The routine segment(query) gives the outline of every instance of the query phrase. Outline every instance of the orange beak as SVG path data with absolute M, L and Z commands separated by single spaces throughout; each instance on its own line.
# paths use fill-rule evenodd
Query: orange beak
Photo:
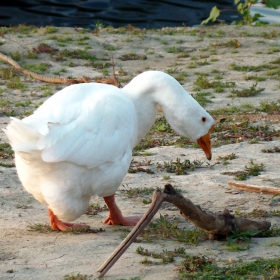
M 197 142 L 200 146 L 204 152 L 208 160 L 211 160 L 212 156 L 211 147 L 210 134 L 214 127 L 214 124 L 209 130 L 207 134 L 201 137 L 197 140 Z

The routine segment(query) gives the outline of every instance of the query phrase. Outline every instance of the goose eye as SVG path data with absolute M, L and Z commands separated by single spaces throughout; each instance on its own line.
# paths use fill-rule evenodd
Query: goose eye
M 202 122 L 206 122 L 206 118 L 204 117 L 202 117 Z

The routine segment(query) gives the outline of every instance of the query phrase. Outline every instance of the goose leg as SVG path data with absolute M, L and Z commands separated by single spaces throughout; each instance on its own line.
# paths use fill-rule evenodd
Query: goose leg
M 104 197 L 104 200 L 108 207 L 109 211 L 109 215 L 107 219 L 103 222 L 104 224 L 113 225 L 133 226 L 135 226 L 139 220 L 140 220 L 141 216 L 137 216 L 125 217 L 122 215 L 121 211 L 117 205 L 115 201 L 115 195 L 111 195 L 111 196 Z
M 83 228 L 85 229 L 89 228 L 89 226 L 84 224 L 68 223 L 60 221 L 57 217 L 53 212 L 52 210 L 48 208 L 48 213 L 50 222 L 50 226 L 52 230 L 56 230 L 65 231 L 72 229 L 79 229 Z

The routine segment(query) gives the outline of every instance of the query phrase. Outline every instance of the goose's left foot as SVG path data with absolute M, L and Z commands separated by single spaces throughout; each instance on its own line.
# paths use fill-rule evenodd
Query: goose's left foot
M 50 222 L 50 226 L 52 230 L 56 230 L 65 231 L 72 229 L 87 229 L 90 227 L 87 225 L 83 224 L 71 223 L 63 222 L 57 218 L 57 217 L 53 212 L 52 210 L 48 208 L 48 213 Z
M 105 204 L 106 203 L 107 204 L 109 211 L 109 215 L 107 219 L 103 222 L 104 224 L 113 225 L 133 226 L 135 226 L 137 223 L 141 218 L 141 216 L 138 216 L 124 217 L 115 202 L 115 198 L 114 195 L 110 195 L 112 196 L 104 197 Z

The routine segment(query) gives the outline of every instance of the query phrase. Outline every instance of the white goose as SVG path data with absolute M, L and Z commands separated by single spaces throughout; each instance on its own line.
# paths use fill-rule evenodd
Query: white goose
M 47 204 L 51 228 L 55 230 L 65 230 L 72 228 L 86 226 L 68 222 L 76 219 L 82 215 L 87 209 L 91 196 L 96 195 L 103 197 L 109 209 L 109 217 L 103 222 L 109 224 L 135 225 L 140 217 L 124 217 L 115 202 L 114 194 L 117 190 L 128 170 L 132 157 L 132 150 L 150 129 L 155 120 L 157 109 L 157 103 L 161 106 L 167 120 L 175 131 L 181 135 L 188 137 L 199 144 L 210 161 L 211 153 L 210 133 L 214 125 L 214 120 L 183 88 L 174 78 L 162 72 L 156 71 L 149 71 L 141 74 L 136 77 L 122 89 L 109 85 L 94 83 L 71 85 L 56 93 L 34 112 L 34 114 L 21 120 L 13 118 L 10 124 L 4 130 L 15 152 L 15 161 L 18 175 L 25 189 L 41 202 Z

